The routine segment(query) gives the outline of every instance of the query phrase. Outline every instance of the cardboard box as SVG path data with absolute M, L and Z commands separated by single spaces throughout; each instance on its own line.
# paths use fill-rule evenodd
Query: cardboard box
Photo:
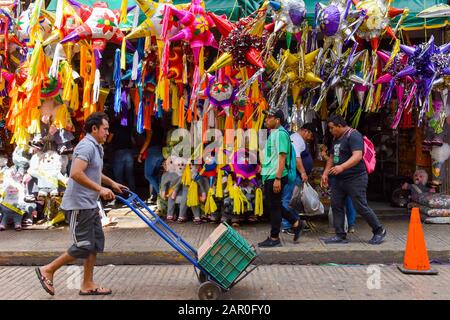
M 227 232 L 228 229 L 227 229 L 226 225 L 222 224 L 220 224 L 210 235 L 199 248 L 198 251 L 198 260 L 202 260 L 201 259 L 223 234 Z

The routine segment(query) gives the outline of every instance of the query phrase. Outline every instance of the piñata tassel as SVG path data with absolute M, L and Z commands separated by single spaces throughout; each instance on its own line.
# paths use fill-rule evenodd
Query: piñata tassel
M 255 192 L 255 208 L 254 212 L 256 216 L 262 216 L 263 214 L 263 194 L 261 188 L 257 188 Z
M 210 188 L 208 192 L 207 199 L 205 205 L 205 214 L 208 215 L 209 215 L 217 211 L 217 206 L 214 200 L 214 192 L 213 188 Z
M 217 198 L 223 199 L 223 183 L 222 185 L 223 169 L 222 171 L 219 167 L 217 175 L 216 197 Z
M 189 186 L 187 198 L 187 203 L 186 203 L 188 207 L 194 207 L 199 205 L 198 192 L 198 185 L 196 181 L 191 181 L 190 185 Z
M 185 100 L 184 95 L 180 98 L 179 103 L 179 108 L 178 115 L 179 117 L 178 122 L 178 126 L 181 128 L 185 128 L 185 109 L 184 111 L 185 104 Z
M 121 49 L 120 62 L 120 68 L 123 70 L 127 69 L 126 68 L 126 40 L 125 37 L 122 41 Z M 118 50 L 117 48 L 116 52 Z
M 183 169 L 182 179 L 182 183 L 184 186 L 188 186 L 190 185 L 192 180 L 191 178 L 191 174 L 190 165 L 188 164 L 186 164 L 184 170 Z
M 128 0 L 122 0 L 121 3 L 121 8 L 120 22 L 122 23 L 126 23 L 127 21 L 127 16 L 128 12 L 127 8 L 128 4 Z

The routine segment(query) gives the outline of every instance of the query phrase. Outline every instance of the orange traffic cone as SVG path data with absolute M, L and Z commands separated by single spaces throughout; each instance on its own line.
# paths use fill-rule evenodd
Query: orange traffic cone
M 411 214 L 410 222 L 409 226 L 403 266 L 398 266 L 401 272 L 408 274 L 412 274 L 435 275 L 439 273 L 435 270 L 430 269 L 430 265 L 425 242 L 420 216 L 419 209 L 417 208 L 413 208 Z

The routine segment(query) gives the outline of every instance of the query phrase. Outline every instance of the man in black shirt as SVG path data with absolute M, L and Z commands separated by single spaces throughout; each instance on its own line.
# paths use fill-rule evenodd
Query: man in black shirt
M 324 238 L 325 243 L 347 243 L 346 234 L 344 227 L 345 221 L 345 211 L 344 211 L 346 196 L 350 197 L 356 210 L 366 221 L 372 227 L 373 236 L 369 243 L 372 244 L 380 244 L 384 239 L 386 235 L 386 230 L 381 224 L 374 212 L 368 205 L 366 195 L 368 180 L 368 174 L 363 160 L 364 144 L 362 135 L 356 130 L 352 130 L 347 124 L 344 118 L 338 115 L 332 115 L 327 121 L 330 132 L 334 139 L 331 151 L 331 155 L 327 162 L 322 178 L 321 185 L 327 188 L 330 174 L 331 196 L 331 207 L 332 207 L 336 236 L 329 238 Z

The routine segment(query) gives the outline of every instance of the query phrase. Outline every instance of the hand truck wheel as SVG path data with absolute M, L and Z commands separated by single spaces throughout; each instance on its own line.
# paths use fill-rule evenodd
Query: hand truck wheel
M 208 277 L 207 274 L 202 271 L 199 271 L 198 278 L 198 279 L 200 283 L 204 283 L 204 282 L 208 281 Z
M 208 281 L 201 284 L 198 291 L 198 295 L 200 300 L 218 300 L 221 294 L 221 288 L 213 282 Z

